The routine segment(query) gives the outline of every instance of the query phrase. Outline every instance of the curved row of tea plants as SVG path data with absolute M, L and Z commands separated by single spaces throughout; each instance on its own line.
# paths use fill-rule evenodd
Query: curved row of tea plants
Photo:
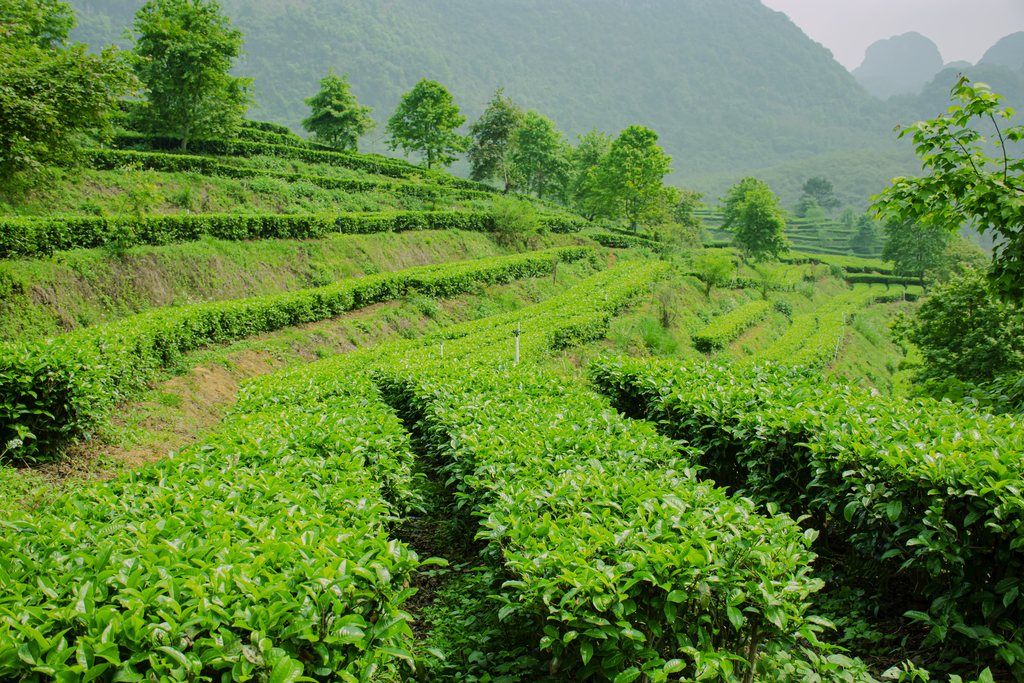
M 21 516 L 0 524 L 0 679 L 24 681 L 221 681 L 368 680 L 412 661 L 406 642 L 411 633 L 402 604 L 415 591 L 406 587 L 411 573 L 423 563 L 403 545 L 389 539 L 389 522 L 400 510 L 392 501 L 410 499 L 408 434 L 368 380 L 349 377 L 349 393 L 330 402 L 237 416 L 202 444 L 109 482 L 86 487 L 56 499 L 45 514 Z
M 593 258 L 593 253 L 585 247 L 567 247 L 519 255 L 435 265 L 341 281 L 325 287 L 235 301 L 216 302 L 148 311 L 115 323 L 88 328 L 32 344 L 5 344 L 0 350 L 0 442 L 9 444 L 4 456 L 21 459 L 48 457 L 54 447 L 90 428 L 105 411 L 146 384 L 155 369 L 173 363 L 180 354 L 206 344 L 237 339 L 290 326 L 330 318 L 345 311 L 397 298 L 413 290 L 430 296 L 453 296 L 481 283 L 500 283 L 549 273 L 556 262 Z
M 535 636 L 537 669 L 570 680 L 598 679 L 612 681 L 727 678 L 745 669 L 744 659 L 760 646 L 772 651 L 802 638 L 815 642 L 813 623 L 805 620 L 806 599 L 821 583 L 809 577 L 809 538 L 788 517 L 757 515 L 753 504 L 698 481 L 677 444 L 656 434 L 653 428 L 622 418 L 592 392 L 529 366 L 505 372 L 463 366 L 440 372 L 383 370 L 380 376 L 382 394 L 423 437 L 422 446 L 466 514 L 481 519 L 477 538 L 487 541 L 484 562 L 509 576 L 495 598 L 503 603 L 499 614 Z
M 932 629 L 923 647 L 958 642 L 969 651 L 987 650 L 1005 661 L 1019 678 L 1024 672 L 1024 515 L 1024 498 L 1020 486 L 1024 453 L 1024 423 L 1019 416 L 985 416 L 949 403 L 887 399 L 798 370 L 767 366 L 733 369 L 698 363 L 676 364 L 618 359 L 597 362 L 592 369 L 592 381 L 627 415 L 651 419 L 673 438 L 685 439 L 702 453 L 698 463 L 721 485 L 735 487 L 758 500 L 775 503 L 795 516 L 810 514 L 815 527 L 834 539 L 842 539 L 850 570 L 873 578 L 903 576 L 917 588 L 921 609 L 909 611 L 906 618 L 919 620 Z
M 700 352 L 707 353 L 723 348 L 749 327 L 761 321 L 770 313 L 772 305 L 768 300 L 749 302 L 730 312 L 717 318 L 693 335 L 692 339 L 694 347 Z
M 453 200 L 492 198 L 494 194 L 477 189 L 457 189 L 445 186 L 417 183 L 389 178 L 366 179 L 362 178 L 337 178 L 295 173 L 284 173 L 221 163 L 214 158 L 190 155 L 124 150 L 91 150 L 85 154 L 85 163 L 95 170 L 115 170 L 126 165 L 139 164 L 142 168 L 165 172 L 188 172 L 235 179 L 276 178 L 291 182 L 306 182 L 324 189 L 351 192 L 385 191 L 412 196 L 426 200 L 448 199 Z
M 0 217 L 0 258 L 35 256 L 81 248 L 92 248 L 114 243 L 123 249 L 141 245 L 157 246 L 197 240 L 205 236 L 228 240 L 285 239 L 319 239 L 333 233 L 364 234 L 418 230 L 448 230 L 457 229 L 478 232 L 494 232 L 497 228 L 495 214 L 490 212 L 446 211 L 405 211 L 399 212 L 278 215 L 274 214 L 213 214 L 104 217 L 88 216 L 20 217 L 14 216 Z M 584 219 L 563 215 L 538 215 L 541 226 L 554 233 L 578 233 L 587 223 Z

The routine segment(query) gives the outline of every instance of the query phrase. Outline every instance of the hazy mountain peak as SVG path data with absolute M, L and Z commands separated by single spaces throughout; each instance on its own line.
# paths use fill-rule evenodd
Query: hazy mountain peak
M 894 94 L 918 93 L 944 66 L 942 57 L 934 42 L 917 32 L 909 32 L 890 38 L 877 41 L 866 49 L 865 58 L 861 66 L 851 72 L 860 83 L 873 95 L 885 99 Z
M 1001 39 L 986 52 L 979 63 L 989 63 L 1006 66 L 1012 69 L 1024 69 L 1024 30 L 1008 35 Z

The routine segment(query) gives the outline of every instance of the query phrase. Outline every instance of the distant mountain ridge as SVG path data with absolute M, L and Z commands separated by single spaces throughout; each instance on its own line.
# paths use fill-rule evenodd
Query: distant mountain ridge
M 910 32 L 877 41 L 867 48 L 863 64 L 850 72 L 868 92 L 881 99 L 888 99 L 891 95 L 918 92 L 943 68 L 943 58 L 934 42 L 917 32 Z

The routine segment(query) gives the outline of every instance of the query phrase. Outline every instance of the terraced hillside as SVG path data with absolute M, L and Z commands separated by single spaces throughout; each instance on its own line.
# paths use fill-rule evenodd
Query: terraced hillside
M 739 268 L 729 280 L 704 286 L 697 251 L 605 231 L 554 205 L 535 201 L 532 230 L 508 231 L 501 197 L 474 183 L 381 157 L 327 152 L 265 125 L 236 140 L 196 145 L 188 154 L 172 153 L 161 140 L 123 134 L 116 149 L 95 150 L 82 182 L 1 218 L 3 318 L 0 502 L 0 678 L 7 680 L 511 681 L 876 680 L 891 666 L 1009 680 L 1020 673 L 1019 454 L 1024 450 L 1018 418 L 900 397 L 898 372 L 903 353 L 889 340 L 885 323 L 923 295 L 876 261 L 795 253 L 784 263 Z

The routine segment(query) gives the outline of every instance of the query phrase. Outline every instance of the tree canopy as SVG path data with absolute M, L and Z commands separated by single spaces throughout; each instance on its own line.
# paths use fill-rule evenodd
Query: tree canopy
M 930 174 L 920 178 L 900 177 L 875 198 L 874 209 L 889 223 L 921 222 L 951 232 L 971 224 L 981 232 L 991 231 L 1003 240 L 994 251 L 989 277 L 993 290 L 1007 301 L 1024 302 L 1024 157 L 1015 157 L 1009 144 L 1024 141 L 1024 126 L 1000 129 L 1000 120 L 1005 124 L 1015 112 L 1000 105 L 1002 98 L 980 82 L 972 86 L 967 78 L 961 77 L 950 93 L 955 103 L 944 115 L 903 128 L 897 139 L 910 136 L 918 156 Z M 992 136 L 997 153 L 990 158 L 987 149 L 992 147 L 985 136 L 973 127 L 977 119 L 988 122 L 993 128 Z
M 721 229 L 734 233 L 734 243 L 744 249 L 748 255 L 756 261 L 764 261 L 789 251 L 789 243 L 784 233 L 785 220 L 777 198 L 771 191 L 767 184 L 753 177 L 746 177 L 728 190 L 725 198 L 719 198 L 724 204 L 724 221 Z
M 585 191 L 592 194 L 597 214 L 613 218 L 624 218 L 629 221 L 631 229 L 636 233 L 638 224 L 658 212 L 665 201 L 678 200 L 678 189 L 663 186 L 663 179 L 671 170 L 669 166 L 671 159 L 657 143 L 658 137 L 654 130 L 638 125 L 630 125 L 611 144 L 608 152 L 591 172 L 591 180 Z
M 35 185 L 43 176 L 43 172 L 55 166 L 74 166 L 80 149 L 76 134 L 88 131 L 101 137 L 110 132 L 109 119 L 118 98 L 135 93 L 137 82 L 132 75 L 125 55 L 114 48 L 106 48 L 98 55 L 87 54 L 85 46 L 80 44 L 64 45 L 75 20 L 69 5 L 58 0 L 0 0 L 0 192 L 10 197 Z
M 467 155 L 470 165 L 470 178 L 479 181 L 499 179 L 503 184 L 506 195 L 516 184 L 510 157 L 516 133 L 522 123 L 524 115 L 520 107 L 509 98 L 502 96 L 503 89 L 498 88 L 481 117 L 470 126 L 470 143 Z
M 824 177 L 817 176 L 808 179 L 804 184 L 802 188 L 803 198 L 809 198 L 815 200 L 818 206 L 828 213 L 840 207 L 840 200 L 835 196 L 833 184 Z
M 403 95 L 394 113 L 388 121 L 386 128 L 391 137 L 387 144 L 392 151 L 401 147 L 407 156 L 410 151 L 422 153 L 426 158 L 428 168 L 433 168 L 435 164 L 444 167 L 451 165 L 456 159 L 455 154 L 467 152 L 470 139 L 455 132 L 466 120 L 448 90 L 439 83 L 424 78 L 419 81 L 410 92 Z
M 523 179 L 527 189 L 543 199 L 546 192 L 553 186 L 564 184 L 564 177 L 568 171 L 567 145 L 563 136 L 557 129 L 551 120 L 534 110 L 530 110 L 526 114 L 521 124 L 515 132 L 515 142 L 512 152 L 512 162 Z
M 150 0 L 138 10 L 132 27 L 137 35 L 134 39 L 135 72 L 147 90 L 148 107 L 140 113 L 138 125 L 146 131 L 180 139 L 183 152 L 191 139 L 234 134 L 247 109 L 252 105 L 250 78 L 232 77 L 229 73 L 234 59 L 242 55 L 243 33 L 232 27 L 215 0 Z
M 356 98 L 351 92 L 346 73 L 338 77 L 332 67 L 320 82 L 320 92 L 304 101 L 311 109 L 311 115 L 301 122 L 302 129 L 313 134 L 317 141 L 340 150 L 358 151 L 358 142 L 360 137 L 372 131 L 377 124 L 369 115 L 373 110 L 369 107 L 359 105 Z
M 940 267 L 946 247 L 951 235 L 947 231 L 940 227 L 910 220 L 891 220 L 883 226 L 887 239 L 882 252 L 882 260 L 893 261 L 895 273 L 919 278 L 920 283 L 923 287 L 926 273 Z

